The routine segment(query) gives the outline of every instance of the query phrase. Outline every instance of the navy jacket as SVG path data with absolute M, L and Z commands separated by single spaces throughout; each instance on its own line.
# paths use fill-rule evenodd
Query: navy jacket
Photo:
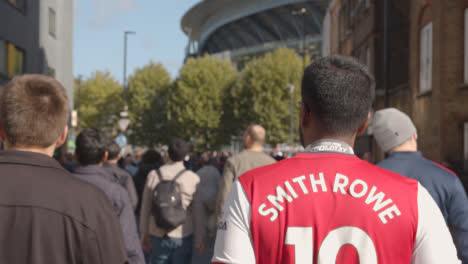
M 91 165 L 89 166 L 79 166 L 74 168 L 73 175 L 80 179 L 96 186 L 104 192 L 111 201 L 115 211 L 119 218 L 129 261 L 129 264 L 145 264 L 141 246 L 137 231 L 135 219 L 132 206 L 129 199 L 127 192 L 123 187 L 113 181 L 114 176 L 106 169 L 97 165 Z
M 377 164 L 380 167 L 419 181 L 428 191 L 439 207 L 444 217 L 447 224 L 452 230 L 459 257 L 463 263 L 468 263 L 468 199 L 463 186 L 456 174 L 438 164 L 424 158 L 420 152 L 393 152 L 388 158 Z

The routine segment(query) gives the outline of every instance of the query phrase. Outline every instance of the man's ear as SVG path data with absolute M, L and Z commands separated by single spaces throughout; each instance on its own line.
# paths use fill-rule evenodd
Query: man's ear
M 308 113 L 304 104 L 301 104 L 300 115 L 300 127 L 303 128 L 307 127 L 308 126 L 310 122 L 309 117 L 310 119 L 310 114 Z
M 103 162 L 107 162 L 108 160 L 108 155 L 109 155 L 108 151 L 105 151 L 102 161 Z
M 359 135 L 365 132 L 365 131 L 369 124 L 371 120 L 371 112 L 369 112 L 367 117 L 365 121 L 362 126 L 358 129 L 358 135 Z
M 56 148 L 58 148 L 64 144 L 67 138 L 68 130 L 68 126 L 65 126 L 65 127 L 62 133 L 57 141 L 55 145 Z

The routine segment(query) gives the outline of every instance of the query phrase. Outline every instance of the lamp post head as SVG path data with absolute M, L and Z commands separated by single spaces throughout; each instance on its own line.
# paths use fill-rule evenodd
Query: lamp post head
M 131 31 L 125 30 L 124 33 L 125 35 L 130 34 L 136 34 L 136 32 L 135 31 Z

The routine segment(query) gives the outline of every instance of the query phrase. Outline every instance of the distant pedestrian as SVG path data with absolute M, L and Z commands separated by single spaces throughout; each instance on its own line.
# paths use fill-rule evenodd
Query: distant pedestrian
M 108 154 L 106 151 L 108 143 L 107 138 L 103 132 L 97 129 L 91 128 L 87 128 L 80 132 L 76 140 L 76 149 L 75 154 L 80 165 L 74 169 L 73 175 L 80 179 L 96 186 L 102 190 L 113 203 L 115 214 L 120 218 L 120 226 L 123 233 L 127 255 L 129 260 L 129 264 L 143 264 L 144 260 L 143 253 L 140 244 L 132 206 L 126 190 L 114 180 L 114 175 L 108 169 L 101 167 Z
M 203 208 L 202 213 L 195 216 L 200 216 L 195 218 L 196 226 L 205 227 L 200 231 L 200 235 L 196 237 L 195 244 L 195 251 L 192 260 L 192 264 L 211 264 L 211 259 L 214 253 L 214 244 L 216 235 L 217 225 L 215 212 L 217 195 L 221 178 L 221 176 L 217 168 L 212 165 L 212 161 L 209 154 L 203 153 L 200 158 L 200 162 L 201 168 L 196 172 L 200 178 L 200 183 L 197 191 L 201 200 Z
M 188 144 L 184 141 L 175 137 L 169 144 L 169 156 L 171 161 L 157 170 L 151 171 L 148 177 L 143 196 L 140 217 L 140 230 L 143 240 L 143 247 L 146 252 L 151 251 L 151 264 L 181 264 L 190 263 L 192 255 L 193 241 L 194 230 L 199 232 L 202 228 L 195 228 L 193 219 L 195 214 L 200 214 L 202 209 L 201 202 L 196 192 L 200 179 L 198 175 L 184 167 L 183 161 L 188 152 Z M 165 187 L 161 195 L 170 195 L 171 199 L 163 204 L 156 204 L 154 198 L 166 198 L 158 196 L 161 193 L 154 193 L 160 187 Z M 181 220 L 181 224 L 175 226 L 169 225 L 174 223 L 173 219 Z M 178 210 L 176 211 L 163 211 L 166 208 Z M 167 193 L 168 189 L 175 192 Z M 181 199 L 181 204 L 175 204 Z M 171 215 L 172 212 L 177 213 L 177 215 Z M 155 212 L 160 209 L 161 211 Z
M 221 215 L 225 200 L 230 190 L 232 185 L 239 176 L 250 170 L 276 162 L 276 160 L 263 152 L 263 147 L 266 137 L 266 131 L 262 126 L 254 124 L 249 126 L 245 132 L 243 138 L 244 150 L 240 153 L 228 159 L 225 164 L 216 206 L 216 217 L 219 221 Z
M 75 264 L 86 263 L 91 264 L 126 263 L 127 259 L 121 230 L 111 204 L 103 192 L 97 188 L 74 177 L 52 158 L 55 148 L 60 147 L 67 139 L 69 112 L 69 102 L 65 90 L 61 84 L 52 78 L 41 75 L 25 75 L 16 77 L 9 83 L 0 89 L 0 138 L 4 145 L 6 151 L 0 151 L 0 169 L 1 173 L 0 196 L 0 263 L 28 264 L 33 263 L 64 264 Z
M 116 182 L 126 189 L 130 199 L 133 209 L 135 210 L 138 202 L 138 198 L 135 186 L 132 175 L 125 170 L 121 169 L 118 165 L 118 161 L 121 157 L 120 153 L 121 149 L 119 145 L 115 142 L 111 142 L 107 148 L 108 154 L 107 158 L 103 165 L 103 167 L 109 170 L 114 176 Z
M 123 160 L 123 169 L 124 169 L 128 172 L 133 176 L 135 176 L 137 172 L 138 169 L 135 161 L 131 154 L 127 154 Z
M 153 170 L 157 169 L 164 165 L 164 161 L 160 153 L 154 150 L 147 150 L 143 155 L 141 161 L 138 166 L 138 170 L 135 176 L 135 185 L 138 197 L 138 204 L 136 210 L 137 217 L 140 214 L 141 202 L 145 185 L 147 178 L 148 174 Z
M 422 153 L 418 151 L 417 134 L 416 128 L 408 115 L 394 108 L 387 108 L 376 112 L 374 119 L 374 135 L 376 140 L 384 152 L 388 153 L 389 157 L 376 165 L 381 167 L 419 181 L 428 191 L 439 207 L 444 217 L 447 224 L 452 230 L 458 251 L 458 256 L 464 263 L 468 263 L 468 199 L 462 183 L 455 173 L 440 165 L 423 157 Z

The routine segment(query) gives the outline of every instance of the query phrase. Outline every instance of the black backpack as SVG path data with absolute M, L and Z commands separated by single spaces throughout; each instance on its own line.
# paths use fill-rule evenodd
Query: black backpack
M 176 181 L 186 170 L 185 168 L 177 174 L 172 180 L 163 180 L 159 169 L 156 170 L 159 180 L 159 181 L 152 193 L 152 213 L 154 217 L 156 225 L 160 228 L 165 230 L 168 232 L 174 229 L 185 222 L 187 213 L 182 204 L 182 194 L 180 186 Z

